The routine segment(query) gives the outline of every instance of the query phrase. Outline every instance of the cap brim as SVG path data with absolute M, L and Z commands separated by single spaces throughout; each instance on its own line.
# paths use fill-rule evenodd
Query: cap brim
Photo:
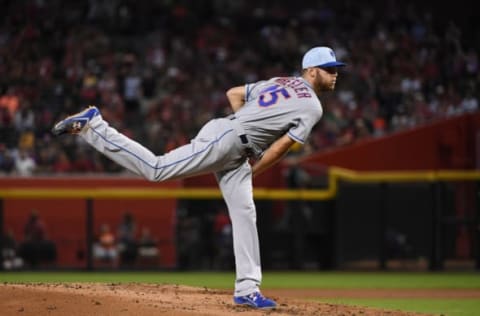
M 346 64 L 342 62 L 334 61 L 336 62 L 331 62 L 316 66 L 319 67 L 324 68 L 337 67 L 341 67 L 346 66 Z

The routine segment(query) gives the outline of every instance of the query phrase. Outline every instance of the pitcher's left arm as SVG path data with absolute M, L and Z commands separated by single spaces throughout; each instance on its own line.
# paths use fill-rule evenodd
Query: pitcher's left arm
M 252 169 L 252 173 L 254 177 L 259 174 L 260 174 L 279 161 L 289 150 L 295 143 L 295 142 L 287 133 L 273 143 L 264 153 L 260 159 L 253 165 Z

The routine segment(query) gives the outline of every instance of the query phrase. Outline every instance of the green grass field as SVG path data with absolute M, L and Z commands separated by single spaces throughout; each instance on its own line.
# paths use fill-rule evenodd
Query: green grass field
M 457 289 L 480 289 L 480 273 L 471 272 L 465 273 L 425 273 L 367 272 L 363 273 L 353 272 L 265 272 L 262 289 L 316 288 L 323 289 Z M 13 272 L 5 273 L 0 273 L 0 282 L 98 282 L 117 283 L 128 282 L 177 284 L 224 289 L 232 289 L 234 280 L 234 274 L 222 272 Z M 382 308 L 407 311 L 453 316 L 469 316 L 480 315 L 480 299 L 430 299 L 426 298 L 416 299 L 318 299 L 314 300 L 325 302 Z

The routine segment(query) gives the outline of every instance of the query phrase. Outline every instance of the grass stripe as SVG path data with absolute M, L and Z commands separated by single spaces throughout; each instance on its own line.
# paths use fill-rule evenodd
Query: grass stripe
M 331 288 L 335 289 L 356 288 L 395 288 L 399 289 L 406 288 L 431 289 L 438 288 L 453 289 L 457 288 L 468 289 L 480 289 L 480 274 L 474 273 L 418 273 L 370 272 L 366 273 L 348 272 L 265 272 L 263 280 L 263 288 Z M 182 284 L 196 286 L 204 286 L 216 288 L 232 288 L 236 276 L 231 272 L 7 272 L 1 272 L 0 277 L 0 282 L 137 282 Z

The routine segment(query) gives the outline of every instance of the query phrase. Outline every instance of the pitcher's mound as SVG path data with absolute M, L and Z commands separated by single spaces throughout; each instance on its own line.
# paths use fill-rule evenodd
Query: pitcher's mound
M 275 310 L 254 310 L 250 308 L 234 305 L 231 291 L 161 284 L 117 283 L 113 284 L 93 283 L 45 283 L 17 284 L 5 283 L 0 286 L 0 314 L 4 316 L 15 315 L 33 315 L 37 316 L 48 315 L 65 315 L 74 316 L 97 315 L 130 315 L 134 316 L 155 315 L 173 315 L 177 316 L 190 315 L 239 315 L 243 316 L 252 315 L 358 315 L 366 316 L 377 315 L 387 315 L 392 316 L 417 314 L 395 311 L 391 311 L 314 302 L 299 298 L 298 295 L 290 296 L 284 291 L 275 296 L 275 290 L 265 290 L 263 294 L 276 300 L 279 305 Z

